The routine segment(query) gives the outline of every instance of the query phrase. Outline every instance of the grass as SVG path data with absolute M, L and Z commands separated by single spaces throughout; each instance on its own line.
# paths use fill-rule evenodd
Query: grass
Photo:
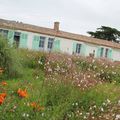
M 23 73 L 25 73 L 23 78 L 10 80 L 5 81 L 9 84 L 8 85 L 4 87 L 4 88 L 8 95 L 5 101 L 0 107 L 0 114 L 1 120 L 7 120 L 5 119 L 11 120 L 15 118 L 18 120 L 26 119 L 30 120 L 34 119 L 45 120 L 50 120 L 48 119 L 55 120 L 63 120 L 67 118 L 67 117 L 72 120 L 80 119 L 82 120 L 85 114 L 85 113 L 89 112 L 89 108 L 92 106 L 96 105 L 98 109 L 108 98 L 112 103 L 113 103 L 118 100 L 120 96 L 119 97 L 120 86 L 115 84 L 107 83 L 100 85 L 98 85 L 88 90 L 82 91 L 79 89 L 73 86 L 68 85 L 61 83 L 56 84 L 52 85 L 50 83 L 46 85 L 43 86 L 44 75 L 45 74 L 41 72 L 40 78 L 36 79 L 33 77 L 34 69 L 25 69 L 26 72 Z M 18 88 L 26 88 L 29 94 L 28 98 L 22 98 L 24 99 L 19 98 L 16 92 Z M 34 101 L 41 105 L 45 107 L 45 110 L 41 111 L 36 111 L 32 109 L 29 105 L 29 104 Z M 74 112 L 79 109 L 84 115 L 81 117 L 75 117 L 75 113 Z M 70 118 L 67 116 L 71 116 Z M 13 109 L 14 111 L 11 110 Z
M 6 97 L 4 102 L 0 106 L 0 120 L 14 120 L 12 119 L 20 120 L 84 120 L 82 119 L 90 120 L 94 119 L 95 120 L 105 120 L 108 115 L 110 120 L 114 119 L 116 114 L 120 114 L 115 108 L 119 108 L 118 106 L 118 102 L 120 99 L 119 90 L 120 92 L 120 86 L 119 82 L 114 81 L 113 78 L 117 79 L 117 81 L 120 81 L 119 76 L 119 72 L 120 70 L 118 66 L 114 68 L 109 67 L 105 68 L 107 66 L 101 66 L 100 64 L 94 63 L 97 69 L 94 69 L 94 65 L 89 61 L 84 64 L 84 60 L 80 61 L 78 57 L 76 65 L 75 60 L 72 66 L 74 69 L 68 68 L 71 67 L 71 63 L 67 62 L 68 60 L 68 56 L 60 55 L 60 57 L 54 54 L 50 56 L 46 63 L 47 53 L 41 53 L 32 51 L 24 50 L 19 50 L 18 53 L 21 62 L 22 68 L 22 76 L 16 77 L 10 77 L 7 79 L 1 79 L 1 81 L 7 81 L 7 86 L 0 85 L 0 93 L 4 92 L 7 93 L 7 97 Z M 82 83 L 80 87 L 77 85 L 71 84 L 71 77 L 73 81 L 76 81 L 84 79 L 79 77 L 82 75 L 86 76 L 87 81 L 84 86 L 90 82 L 90 79 L 92 82 L 93 76 L 88 79 L 86 73 L 88 72 L 92 73 L 90 75 L 98 74 L 103 69 L 106 76 L 102 76 L 107 78 L 108 72 L 112 72 L 115 71 L 117 75 L 112 76 L 112 82 L 109 82 L 109 80 L 101 80 L 100 75 L 94 78 L 98 83 L 84 89 L 82 89 Z M 17 91 L 19 88 L 27 90 L 28 96 L 27 98 L 22 98 L 18 96 Z M 40 107 L 34 107 L 30 105 L 34 102 Z M 80 76 L 77 76 L 79 72 L 81 72 Z M 49 68 L 53 72 L 49 72 Z M 71 76 L 72 73 L 72 78 Z

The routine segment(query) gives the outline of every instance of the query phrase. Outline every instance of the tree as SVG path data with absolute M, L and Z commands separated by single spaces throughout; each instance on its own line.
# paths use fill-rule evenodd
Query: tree
M 94 32 L 90 31 L 86 32 L 91 35 L 91 37 L 97 38 L 105 40 L 119 43 L 120 41 L 120 31 L 114 28 L 103 26 L 100 27 L 102 28 L 96 28 L 98 29 Z

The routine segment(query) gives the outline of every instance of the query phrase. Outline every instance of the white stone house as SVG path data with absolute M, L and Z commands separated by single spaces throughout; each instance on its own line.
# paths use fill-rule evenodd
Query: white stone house
M 59 22 L 55 22 L 54 24 L 54 28 L 53 29 L 35 26 L 36 25 L 24 24 L 26 23 L 12 21 L 0 19 L 0 33 L 8 38 L 10 44 L 16 43 L 16 45 L 20 48 L 26 48 L 39 51 L 47 51 L 45 52 L 51 51 L 60 52 L 70 54 L 75 54 L 83 56 L 88 56 L 92 54 L 95 58 L 99 58 L 101 57 L 113 60 L 114 61 L 120 61 L 120 44 L 104 40 L 94 38 L 77 34 L 67 32 L 59 30 Z

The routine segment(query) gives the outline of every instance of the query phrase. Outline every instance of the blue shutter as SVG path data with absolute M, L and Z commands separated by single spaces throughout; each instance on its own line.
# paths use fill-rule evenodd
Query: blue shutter
M 39 50 L 39 46 L 40 36 L 37 36 L 35 35 L 32 42 L 32 49 L 37 50 Z
M 8 35 L 8 39 L 11 45 L 13 44 L 14 40 L 14 31 L 9 30 Z
M 80 55 L 85 56 L 86 52 L 86 45 L 85 44 L 81 44 L 81 48 Z
M 99 59 L 101 51 L 101 47 L 98 47 L 97 52 L 97 56 Z
M 73 54 L 77 53 L 76 52 L 76 44 L 78 43 L 74 42 L 73 45 Z
M 108 58 L 111 59 L 112 59 L 112 49 L 109 49 L 108 54 Z
M 60 40 L 55 40 L 53 44 L 53 51 L 60 52 Z
M 28 35 L 24 33 L 21 33 L 20 40 L 20 48 L 27 48 L 27 39 Z

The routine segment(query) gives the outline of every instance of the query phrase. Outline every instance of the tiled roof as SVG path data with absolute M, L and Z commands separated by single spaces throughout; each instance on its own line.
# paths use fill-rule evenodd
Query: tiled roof
M 1 19 L 0 20 L 0 27 L 3 28 L 7 28 L 16 30 L 20 30 L 32 32 L 37 33 L 49 35 L 57 37 L 67 38 L 68 39 L 75 40 L 88 43 L 99 45 L 103 46 L 107 46 L 108 47 L 120 49 L 120 44 L 118 43 L 108 41 L 94 38 L 82 35 L 71 33 L 58 30 L 60 31 L 56 31 L 53 29 L 48 28 L 40 27 L 33 25 L 27 24 L 20 22 L 12 21 Z

